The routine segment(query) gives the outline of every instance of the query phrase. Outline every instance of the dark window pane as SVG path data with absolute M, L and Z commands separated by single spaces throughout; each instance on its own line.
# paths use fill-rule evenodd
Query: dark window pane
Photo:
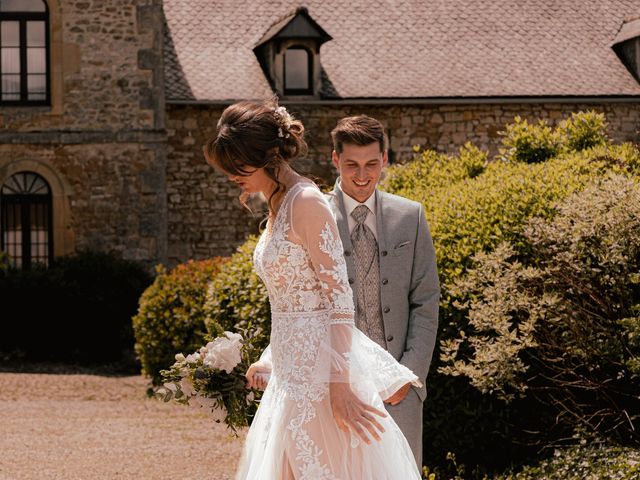
M 45 32 L 45 21 L 28 21 L 27 24 L 27 47 L 46 47 L 45 38 L 46 40 Z
M 18 47 L 20 43 L 19 34 L 19 22 L 15 21 L 2 21 L 0 24 L 0 46 L 5 47 Z
M 20 75 L 2 75 L 2 84 L 1 88 L 2 94 L 2 100 L 20 100 Z
M 285 53 L 285 89 L 309 89 L 309 55 L 307 51 L 303 49 L 287 49 Z
M 46 72 L 46 48 L 27 48 L 27 73 L 32 74 L 37 73 L 41 74 Z
M 45 12 L 46 8 L 45 3 L 41 0 L 0 0 L 0 12 Z
M 3 74 L 20 74 L 20 53 L 19 48 L 1 48 L 1 68 Z

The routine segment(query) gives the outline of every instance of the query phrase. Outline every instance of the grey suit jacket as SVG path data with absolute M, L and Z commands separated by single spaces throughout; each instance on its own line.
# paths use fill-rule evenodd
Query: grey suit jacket
M 376 220 L 380 267 L 380 295 L 387 350 L 401 363 L 413 371 L 425 385 L 435 345 L 438 323 L 438 311 L 440 291 L 434 247 L 421 204 L 398 196 L 376 190 Z M 338 179 L 333 191 L 327 194 L 327 199 L 334 213 L 343 244 L 349 279 L 354 292 L 359 288 L 355 281 L 355 267 L 345 208 Z M 426 398 L 426 386 L 416 390 L 422 401 Z

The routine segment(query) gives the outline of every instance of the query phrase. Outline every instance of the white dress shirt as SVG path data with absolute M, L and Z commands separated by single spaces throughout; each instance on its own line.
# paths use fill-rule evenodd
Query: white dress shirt
M 360 205 L 364 205 L 368 207 L 369 211 L 364 223 L 370 229 L 377 240 L 376 211 L 376 197 L 375 192 L 363 203 L 361 203 L 351 197 L 342 191 L 343 200 L 347 217 L 349 233 L 352 233 L 356 225 L 356 221 L 351 214 L 355 208 Z

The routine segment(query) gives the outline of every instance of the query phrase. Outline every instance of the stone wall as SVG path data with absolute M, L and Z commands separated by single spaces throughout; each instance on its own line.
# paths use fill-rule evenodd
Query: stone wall
M 59 194 L 54 200 L 54 252 L 56 256 L 87 249 L 120 253 L 125 258 L 142 261 L 150 267 L 159 262 L 166 262 L 166 194 L 165 169 L 166 147 L 163 66 L 162 62 L 163 18 L 161 0 L 48 0 L 50 15 L 51 73 L 52 103 L 47 107 L 0 107 L 0 185 L 12 174 L 22 171 L 35 171 L 60 187 Z
M 412 106 L 313 106 L 291 105 L 287 108 L 305 124 L 310 149 L 308 157 L 298 163 L 302 170 L 322 178 L 328 183 L 334 182 L 336 173 L 331 163 L 330 132 L 339 118 L 364 113 L 380 119 L 387 129 L 395 162 L 409 160 L 413 157 L 413 146 L 418 144 L 422 148 L 433 148 L 442 152 L 455 153 L 465 142 L 469 141 L 495 155 L 500 145 L 499 131 L 517 115 L 536 121 L 542 117 L 553 125 L 570 116 L 571 112 L 592 109 L 604 112 L 610 125 L 609 134 L 614 140 L 640 142 L 640 104 L 610 103 L 606 104 L 511 104 Z M 169 145 L 167 155 L 168 228 L 169 260 L 173 263 L 188 259 L 230 254 L 251 233 L 256 233 L 262 215 L 252 216 L 241 207 L 237 199 L 240 191 L 206 164 L 202 155 L 202 147 L 208 136 L 215 134 L 215 126 L 224 107 L 201 105 L 197 106 L 167 105 L 167 121 Z
M 162 128 L 162 110 L 156 109 L 163 94 L 161 53 L 162 25 L 161 8 L 157 0 L 49 0 L 50 12 L 51 69 L 53 83 L 61 77 L 61 88 L 52 88 L 52 107 L 3 107 L 0 111 L 0 130 L 91 130 L 108 131 Z
M 261 218 L 260 214 L 253 215 L 239 204 L 240 189 L 208 165 L 204 160 L 202 148 L 209 136 L 215 134 L 215 126 L 223 108 L 209 107 L 177 107 L 169 106 L 167 112 L 167 131 L 168 139 L 167 166 L 168 238 L 168 261 L 173 264 L 192 258 L 204 258 L 221 255 L 230 255 L 251 233 L 255 233 Z
M 151 267 L 163 257 L 166 246 L 164 179 L 163 164 L 157 165 L 157 153 L 152 145 L 131 144 L 85 144 L 63 145 L 54 147 L 39 145 L 0 145 L 0 158 L 13 160 L 0 162 L 0 178 L 6 178 L 12 173 L 22 170 L 35 170 L 51 184 L 61 184 L 61 193 L 54 200 L 54 213 L 62 214 L 66 203 L 70 212 L 64 224 L 59 226 L 65 233 L 67 244 L 72 244 L 64 251 L 56 250 L 56 255 L 67 254 L 84 250 L 113 252 L 127 259 L 140 261 Z M 56 228 L 58 219 L 54 218 Z

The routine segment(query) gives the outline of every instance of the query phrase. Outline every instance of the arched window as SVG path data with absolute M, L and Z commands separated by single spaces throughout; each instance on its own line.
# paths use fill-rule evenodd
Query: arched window
M 11 104 L 46 105 L 50 103 L 48 12 L 46 3 L 42 0 L 0 0 L 0 104 Z
M 48 266 L 53 255 L 52 232 L 52 199 L 51 190 L 46 180 L 39 175 L 31 172 L 20 172 L 12 176 L 5 182 L 0 191 L 0 246 L 9 256 L 10 264 L 16 268 L 29 269 L 33 264 L 38 263 Z
M 309 50 L 303 47 L 291 47 L 286 49 L 284 57 L 284 95 L 296 95 L 313 94 L 312 84 L 313 72 L 313 56 Z

